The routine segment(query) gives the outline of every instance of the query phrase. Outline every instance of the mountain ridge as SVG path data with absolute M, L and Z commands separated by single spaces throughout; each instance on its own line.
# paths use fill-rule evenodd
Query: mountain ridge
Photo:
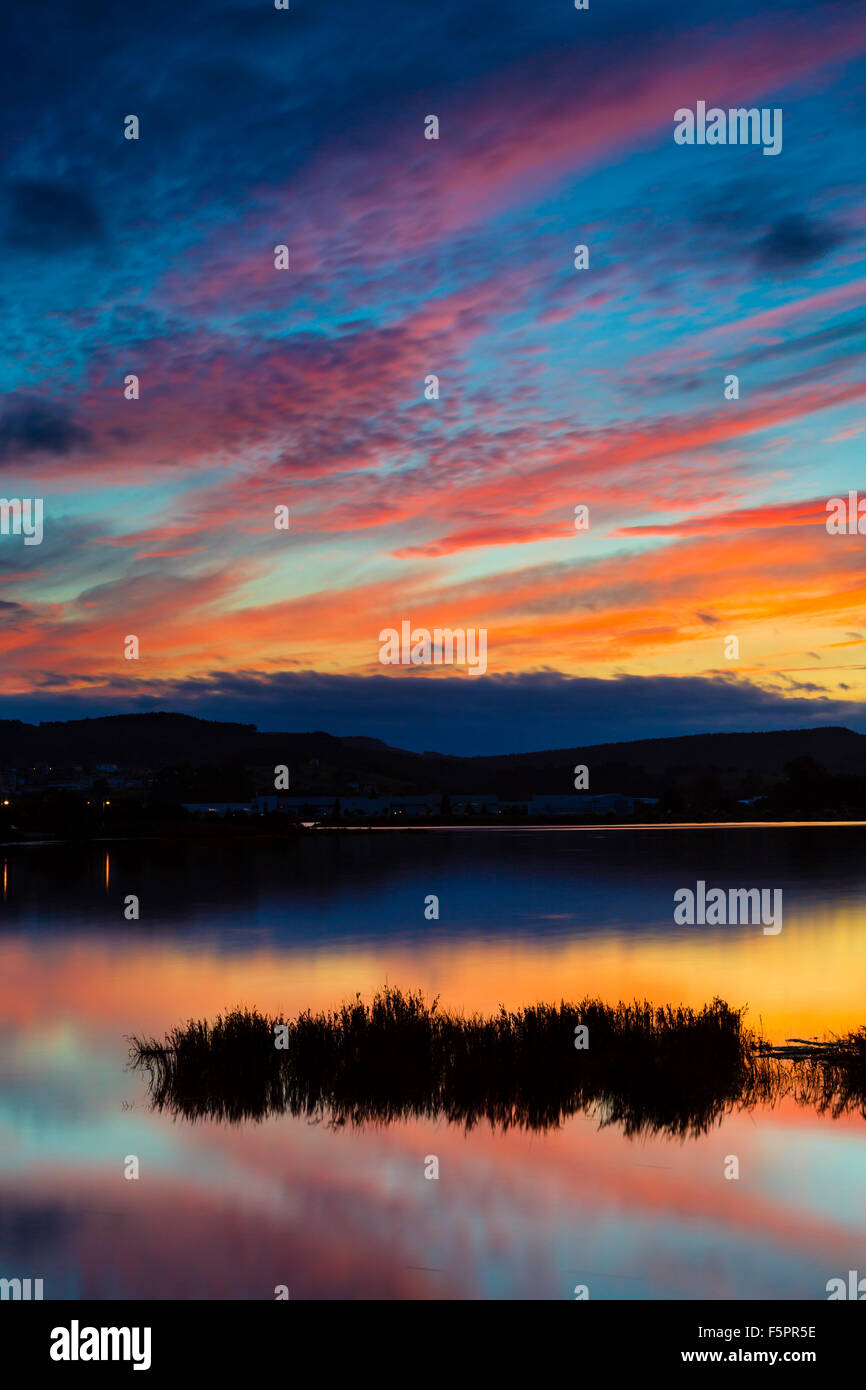
M 573 791 L 575 765 L 588 765 L 591 790 L 653 795 L 664 782 L 716 777 L 738 795 L 756 794 L 792 764 L 804 761 L 835 777 L 866 776 L 866 736 L 836 724 L 817 728 L 693 734 L 561 747 L 527 753 L 463 756 L 401 749 L 364 735 L 336 736 L 321 730 L 294 732 L 259 731 L 256 725 L 205 719 L 168 710 L 31 724 L 18 720 L 0 720 L 0 767 L 21 769 L 115 766 L 121 770 L 166 773 L 170 769 L 182 770 L 174 779 L 180 786 L 184 769 L 207 768 L 215 787 L 228 781 L 273 786 L 273 768 L 280 763 L 290 767 L 293 790 L 350 790 L 371 784 L 392 791 L 484 792 L 512 796 Z

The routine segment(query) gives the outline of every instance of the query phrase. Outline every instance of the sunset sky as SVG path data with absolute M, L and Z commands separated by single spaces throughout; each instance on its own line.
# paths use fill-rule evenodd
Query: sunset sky
M 293 0 L 287 13 L 262 0 L 114 7 L 49 2 L 9 14 L 10 77 L 0 95 L 5 153 L 0 199 L 2 321 L 0 487 L 3 497 L 44 498 L 44 543 L 0 535 L 0 717 L 34 720 L 166 708 L 282 728 L 372 734 L 407 747 L 486 752 L 666 733 L 843 723 L 866 731 L 866 537 L 827 535 L 826 500 L 865 486 L 866 10 L 862 4 L 725 4 L 596 0 L 582 13 L 568 0 L 361 4 Z M 487 675 L 382 668 L 378 632 L 406 618 L 415 626 L 488 629 Z M 676 146 L 673 112 L 697 104 L 783 108 L 784 144 L 775 158 L 752 146 Z M 125 374 L 140 376 L 141 400 L 124 400 Z M 274 245 L 290 247 L 290 270 L 274 270 Z M 125 635 L 140 637 L 140 661 L 124 660 Z M 590 269 L 574 270 L 575 244 L 590 246 Z M 290 507 L 290 531 L 273 529 L 276 505 Z M 590 507 L 590 530 L 574 530 L 574 507 Z M 140 140 L 124 140 L 124 117 L 139 116 Z M 727 374 L 739 375 L 740 400 L 723 398 Z M 423 397 L 428 374 L 440 377 L 440 400 Z M 427 115 L 439 116 L 440 139 L 423 138 Z M 739 637 L 739 660 L 724 658 L 727 635 Z

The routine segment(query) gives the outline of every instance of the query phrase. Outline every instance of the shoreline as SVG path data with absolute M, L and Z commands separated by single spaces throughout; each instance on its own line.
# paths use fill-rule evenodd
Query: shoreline
M 703 821 L 685 822 L 591 822 L 501 823 L 497 822 L 374 824 L 293 823 L 283 827 L 214 823 L 206 829 L 203 824 L 166 827 L 155 833 L 143 834 L 121 833 L 110 835 L 45 835 L 0 841 L 1 850 L 68 845 L 182 841 L 212 843 L 262 841 L 291 842 L 312 836 L 385 832 L 409 834 L 428 832 L 462 833 L 467 832 L 543 833 L 575 831 L 684 831 L 795 829 L 847 829 L 866 828 L 866 820 L 840 820 Z

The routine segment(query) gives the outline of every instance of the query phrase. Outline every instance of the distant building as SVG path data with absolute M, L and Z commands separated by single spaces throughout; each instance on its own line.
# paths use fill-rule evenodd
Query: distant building
M 268 793 L 255 796 L 248 801 L 214 801 L 183 804 L 190 813 L 201 816 L 240 813 L 255 815 L 281 813 L 300 821 L 322 822 L 333 819 L 336 807 L 339 819 L 364 823 L 376 821 L 389 822 L 433 819 L 441 814 L 443 797 L 441 793 L 382 796 L 339 795 L 334 793 L 287 796 Z M 528 801 L 502 800 L 492 793 L 455 793 L 446 795 L 451 815 L 455 818 L 525 814 L 531 819 L 549 819 L 633 814 L 636 806 L 656 804 L 657 798 L 638 798 L 616 794 L 550 794 L 534 796 Z
M 389 800 L 389 811 L 391 819 L 419 819 L 437 815 L 441 808 L 442 799 L 441 794 L 423 795 L 416 794 L 393 796 Z
M 267 794 L 256 796 L 251 804 L 253 809 L 260 814 L 277 812 L 290 815 L 294 818 L 316 820 L 330 818 L 333 814 L 335 804 L 340 798 L 333 793 L 326 795 L 317 793 L 304 796 L 286 796 Z
M 363 795 L 340 797 L 341 815 L 348 818 L 363 819 L 377 819 L 387 814 L 390 806 L 389 798 Z
M 497 815 L 501 813 L 500 799 L 496 794 L 481 794 L 456 793 L 448 796 L 453 814 L 458 815 L 479 815 L 484 814 Z
M 600 816 L 613 814 L 632 815 L 636 806 L 657 804 L 658 798 L 643 797 L 637 798 L 616 793 L 599 794 L 585 793 L 549 794 L 531 797 L 528 813 L 531 818 L 553 817 Z

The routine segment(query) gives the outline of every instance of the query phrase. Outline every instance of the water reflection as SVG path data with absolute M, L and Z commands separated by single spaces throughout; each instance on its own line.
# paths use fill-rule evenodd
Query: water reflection
M 411 1076 L 397 1120 L 385 1122 L 376 1088 L 343 1089 L 347 1123 L 329 1128 L 329 1083 L 297 1093 L 298 1106 L 263 1115 L 259 1094 L 249 1116 L 226 1124 L 190 1089 L 183 1105 L 200 1108 L 192 1125 L 167 1092 L 163 1111 L 151 1108 L 145 1074 L 128 1071 L 128 1033 L 162 1036 L 181 1020 L 214 1016 L 240 1002 L 277 1016 L 332 1009 L 359 990 L 366 999 L 385 981 L 440 995 L 443 1007 L 491 1015 L 541 999 L 677 1000 L 698 1010 L 716 995 L 749 1008 L 745 1020 L 775 1042 L 860 1028 L 866 992 L 866 867 L 862 829 L 762 831 L 360 834 L 289 847 L 245 842 L 220 847 L 119 842 L 93 847 L 9 847 L 0 916 L 0 1270 L 45 1277 L 45 1297 L 271 1298 L 277 1282 L 302 1297 L 569 1297 L 576 1281 L 589 1282 L 593 1298 L 824 1298 L 826 1279 L 859 1265 L 866 1233 L 861 1191 L 866 1131 L 857 1095 L 773 1056 L 772 1087 L 745 1109 L 740 1077 L 728 1075 L 711 1095 L 673 1096 L 669 1112 L 624 1077 L 594 1077 L 589 1110 L 552 1081 L 528 1119 L 545 1122 L 564 1098 L 558 1126 L 521 1128 L 513 1122 L 514 1086 L 501 1077 L 478 1117 L 471 1085 L 439 1095 L 430 1114 L 417 1106 Z M 744 928 L 675 928 L 672 892 L 701 878 L 713 883 L 778 886 L 785 892 L 784 930 L 775 938 Z M 677 1122 L 711 1115 L 719 1098 L 723 1106 L 704 1133 L 676 1133 Z M 141 1159 L 141 1182 L 123 1181 L 123 1158 L 133 1152 Z M 426 894 L 440 895 L 440 920 L 423 919 Z M 124 899 L 140 896 L 140 921 L 125 920 Z M 425 1181 L 424 1159 L 439 1156 L 440 1181 Z M 740 1181 L 723 1178 L 730 1154 L 740 1157 Z M 536 1104 L 538 1086 L 531 1080 L 516 1092 Z M 352 1100 L 370 1112 L 352 1123 Z M 228 1102 L 249 1104 L 243 1086 Z M 463 1109 L 446 1121 L 453 1095 Z

